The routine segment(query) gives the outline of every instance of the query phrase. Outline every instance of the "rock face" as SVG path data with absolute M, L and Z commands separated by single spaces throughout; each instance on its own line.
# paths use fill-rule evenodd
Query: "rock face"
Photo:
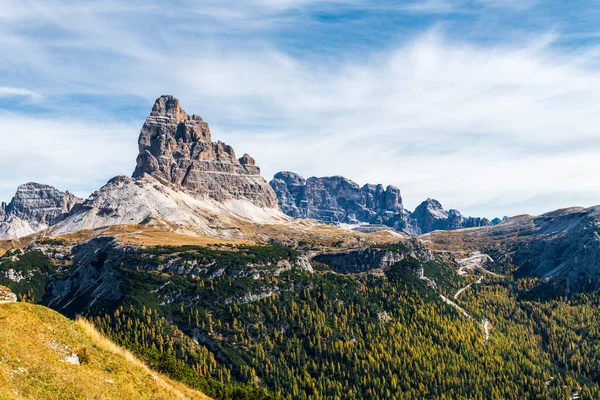
M 55 309 L 68 316 L 72 317 L 77 313 L 82 313 L 98 301 L 109 303 L 120 298 L 122 294 L 117 266 L 121 250 L 117 248 L 113 238 L 102 237 L 75 246 L 72 250 L 72 259 L 76 268 L 68 278 L 63 280 L 52 280 L 47 287 L 46 299 L 48 306 Z
M 18 187 L 17 191 L 11 202 L 6 206 L 5 211 L 8 216 L 15 216 L 24 220 L 30 220 L 49 225 L 53 224 L 62 218 L 77 204 L 81 203 L 83 200 L 75 196 L 68 191 L 63 193 L 51 186 L 35 183 L 28 183 Z
M 403 205 L 400 190 L 392 185 L 385 188 L 381 185 L 373 185 L 367 184 L 361 187 L 353 181 L 340 176 L 305 179 L 292 172 L 278 172 L 270 183 L 276 193 L 279 200 L 279 206 L 284 213 L 295 218 L 309 218 L 332 224 L 344 223 L 353 224 L 363 223 L 376 224 L 382 224 L 412 234 L 417 233 Z
M 443 208 L 439 201 L 432 199 L 428 199 L 419 205 L 411 215 L 412 218 L 416 223 L 421 233 L 425 234 L 437 230 L 450 230 L 486 226 L 493 225 L 487 218 L 470 217 L 466 218 L 457 210 L 452 209 L 447 211 Z
M 438 201 L 429 199 L 424 202 L 410 215 L 403 206 L 400 190 L 393 186 L 387 186 L 367 184 L 361 187 L 352 181 L 340 176 L 305 179 L 292 172 L 278 172 L 270 184 L 275 191 L 279 200 L 279 206 L 284 213 L 295 218 L 310 218 L 331 224 L 346 223 L 351 224 L 366 223 L 374 225 L 384 225 L 411 235 L 418 235 L 437 230 L 449 230 L 492 225 L 490 221 L 484 218 L 464 217 L 456 210 L 445 211 Z
M 518 217 L 514 219 L 510 219 L 492 228 L 489 233 L 495 236 L 501 235 L 514 251 L 512 258 L 514 264 L 520 266 L 519 275 L 535 275 L 556 282 L 565 282 L 565 289 L 567 296 L 570 292 L 578 290 L 589 280 L 597 287 L 600 283 L 600 206 L 588 208 L 571 208 L 550 212 L 537 217 Z
M 401 261 L 407 257 L 415 258 L 426 262 L 432 260 L 433 256 L 429 249 L 413 237 L 410 241 L 404 242 L 402 246 L 392 246 L 374 247 L 358 248 L 336 252 L 324 253 L 318 255 L 314 257 L 314 261 L 325 264 L 338 273 L 359 273 L 377 269 L 389 267 L 396 263 Z
M 29 235 L 46 228 L 62 220 L 77 205 L 84 201 L 69 192 L 61 192 L 52 186 L 35 183 L 28 183 L 18 187 L 17 191 L 11 202 L 7 205 L 3 203 L 0 207 L 0 239 L 11 239 Z
M 211 199 L 223 202 L 232 199 L 248 200 L 260 207 L 277 208 L 276 195 L 261 175 L 254 159 L 246 154 L 238 160 L 232 147 L 221 142 L 213 142 L 208 124 L 198 115 L 188 115 L 180 106 L 179 100 L 168 94 L 157 99 L 150 114 L 143 126 L 139 138 L 139 153 L 133 177 L 138 178 L 147 173 L 162 183 L 187 192 L 200 199 Z

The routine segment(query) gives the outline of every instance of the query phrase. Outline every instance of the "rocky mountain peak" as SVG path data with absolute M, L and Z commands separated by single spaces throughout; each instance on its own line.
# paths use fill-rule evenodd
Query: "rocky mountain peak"
M 457 229 L 491 225 L 491 222 L 484 218 L 465 217 L 457 210 L 445 210 L 439 201 L 429 198 L 422 202 L 411 215 L 405 210 L 400 189 L 391 185 L 385 186 L 381 184 L 366 184 L 361 187 L 354 182 L 341 176 L 304 178 L 293 172 L 283 171 L 276 174 L 270 184 L 278 196 L 280 209 L 286 214 L 296 218 L 312 218 L 326 223 L 339 224 L 337 223 L 384 225 L 411 235 L 425 234 L 434 230 Z
M 448 212 L 445 210 L 440 202 L 434 199 L 428 198 L 419 205 L 412 214 L 414 218 L 418 218 L 422 216 L 430 216 L 435 219 L 444 219 L 448 218 Z
M 240 164 L 244 165 L 255 166 L 256 166 L 256 164 L 255 160 L 251 156 L 246 153 L 239 159 Z
M 156 100 L 151 112 L 151 116 L 156 117 L 165 117 L 173 120 L 177 122 L 186 120 L 190 117 L 184 112 L 180 106 L 180 101 L 172 95 L 163 95 Z M 200 117 L 194 116 L 198 118 Z
M 260 170 L 253 158 L 247 154 L 237 160 L 234 148 L 220 141 L 213 142 L 208 124 L 198 115 L 189 115 L 181 108 L 179 100 L 172 96 L 166 95 L 157 99 L 141 130 L 138 142 L 139 152 L 133 178 L 139 178 L 145 174 L 150 175 L 163 184 L 182 190 L 200 199 L 213 199 L 221 202 L 234 199 L 248 200 L 260 207 L 277 208 L 277 196 L 260 174 Z
M 69 212 L 75 205 L 84 201 L 69 192 L 61 192 L 52 186 L 31 182 L 19 186 L 13 199 L 5 208 L 6 216 L 14 216 L 24 220 L 34 221 L 40 223 L 49 225 L 53 223 Z
M 426 233 L 438 230 L 451 230 L 483 226 L 490 226 L 491 222 L 487 218 L 471 217 L 466 218 L 456 209 L 445 210 L 440 202 L 434 199 L 428 198 L 419 205 L 411 215 L 422 233 Z

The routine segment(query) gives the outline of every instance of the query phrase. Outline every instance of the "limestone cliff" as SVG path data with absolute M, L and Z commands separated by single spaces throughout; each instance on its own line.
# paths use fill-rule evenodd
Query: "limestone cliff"
M 133 177 L 138 178 L 147 173 L 163 184 L 182 190 L 200 199 L 210 199 L 222 202 L 230 199 L 247 200 L 260 207 L 277 208 L 277 199 L 275 194 L 261 175 L 254 159 L 246 154 L 237 160 L 233 147 L 219 141 L 213 142 L 208 124 L 199 115 L 188 115 L 180 106 L 179 100 L 168 94 L 157 99 L 150 114 L 143 125 L 139 138 L 139 153 Z

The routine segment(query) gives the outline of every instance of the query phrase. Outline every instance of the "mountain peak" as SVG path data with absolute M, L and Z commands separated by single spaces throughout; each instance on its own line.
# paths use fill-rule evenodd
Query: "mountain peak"
M 52 186 L 33 182 L 29 182 L 18 187 L 14 197 L 9 204 L 2 203 L 0 206 L 0 239 L 10 239 L 24 236 L 46 228 L 65 217 L 75 206 L 83 201 L 69 192 L 61 192 Z
M 235 199 L 248 200 L 260 207 L 277 208 L 277 199 L 274 192 L 260 174 L 260 170 L 253 158 L 247 154 L 237 160 L 233 147 L 219 141 L 213 142 L 208 124 L 199 115 L 188 115 L 182 108 L 178 99 L 170 95 L 163 95 L 157 99 L 141 130 L 138 141 L 139 153 L 133 177 L 139 178 L 146 174 L 153 177 L 163 184 L 185 191 L 195 197 L 223 201 Z
M 438 209 L 443 209 L 443 207 L 439 201 L 435 199 L 429 198 L 428 198 L 421 204 L 428 207 Z
M 158 117 L 166 117 L 174 119 L 181 121 L 187 119 L 188 117 L 187 113 L 181 108 L 180 103 L 178 99 L 171 95 L 162 95 L 156 100 L 152 109 L 151 116 Z

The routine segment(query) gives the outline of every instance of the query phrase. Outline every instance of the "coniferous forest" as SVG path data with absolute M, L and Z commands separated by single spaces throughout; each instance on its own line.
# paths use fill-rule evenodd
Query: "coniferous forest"
M 292 268 L 277 270 L 278 261 L 294 261 L 300 254 L 295 250 L 276 246 L 231 248 L 175 247 L 146 248 L 123 254 L 118 267 L 123 297 L 117 302 L 96 304 L 82 315 L 104 333 L 142 358 L 153 368 L 219 399 L 416 399 L 567 398 L 577 392 L 583 399 L 600 397 L 600 327 L 600 296 L 593 289 L 564 299 L 536 278 L 514 278 L 509 270 L 506 276 L 459 276 L 448 264 L 438 261 L 424 262 L 408 257 L 386 269 L 353 274 L 336 273 L 324 264 L 315 263 L 313 271 Z M 42 279 L 54 267 L 41 254 L 27 253 L 16 262 L 4 262 L 1 267 L 39 272 L 32 288 L 3 279 L 0 283 L 12 286 L 24 301 L 43 302 Z M 180 266 L 201 263 L 212 266 L 198 274 L 157 271 L 158 259 L 176 259 Z M 444 301 L 469 284 L 454 302 L 461 310 Z

